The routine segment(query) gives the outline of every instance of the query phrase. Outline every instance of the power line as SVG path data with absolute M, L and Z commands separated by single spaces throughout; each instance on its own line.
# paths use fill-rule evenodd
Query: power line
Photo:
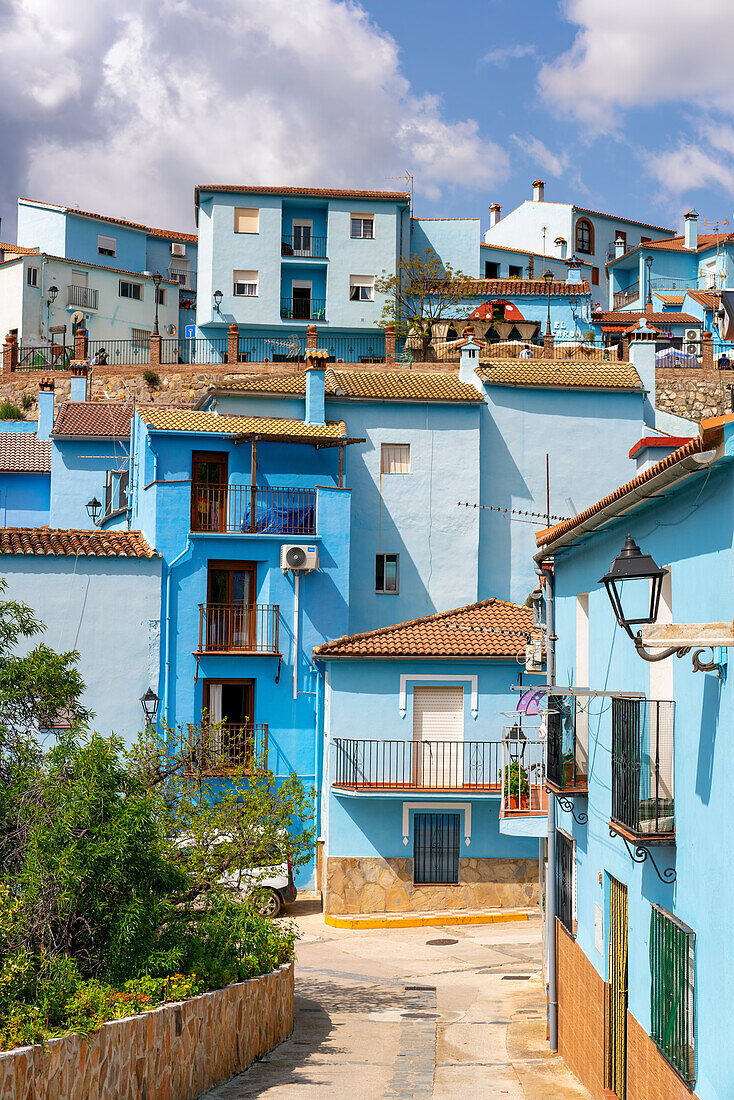
M 495 634 L 496 635 L 503 635 L 524 636 L 526 640 L 531 641 L 533 636 L 531 631 L 509 628 L 494 628 L 455 624 L 445 624 L 447 629 Z

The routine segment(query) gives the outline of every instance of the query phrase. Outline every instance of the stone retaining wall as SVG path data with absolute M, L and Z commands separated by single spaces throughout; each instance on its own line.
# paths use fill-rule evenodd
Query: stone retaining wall
M 192 1100 L 204 1091 L 224 1081 L 285 1040 L 293 1028 L 293 963 L 286 964 L 276 972 L 178 1003 L 166 1005 L 141 1015 L 108 1023 L 87 1038 L 74 1034 L 49 1041 L 47 1045 L 21 1048 L 0 1054 L 0 1097 L 16 1100 Z
M 456 908 L 529 907 L 538 904 L 538 860 L 490 858 L 460 858 L 459 863 L 459 885 L 417 886 L 413 884 L 413 859 L 405 857 L 388 858 L 368 857 L 362 858 L 328 857 L 325 900 L 325 912 L 331 914 L 425 911 Z
M 731 406 L 730 392 L 726 387 L 734 384 L 734 371 L 726 371 L 693 369 L 659 368 L 656 371 L 656 403 L 658 407 L 667 411 L 696 420 L 700 420 L 730 412 Z

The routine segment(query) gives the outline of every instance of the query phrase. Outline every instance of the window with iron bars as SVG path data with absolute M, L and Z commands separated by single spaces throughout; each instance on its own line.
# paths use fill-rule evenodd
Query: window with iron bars
M 414 819 L 414 884 L 426 884 L 459 885 L 459 852 L 460 814 L 416 813 Z
M 657 905 L 653 905 L 651 913 L 650 938 L 651 1002 L 651 1037 L 660 1051 L 688 1085 L 694 1085 L 696 1077 L 695 1052 L 695 932 Z
M 556 915 L 561 923 L 571 935 L 575 935 L 576 927 L 576 875 L 575 842 L 570 836 L 561 830 L 556 830 L 555 861 L 555 889 Z

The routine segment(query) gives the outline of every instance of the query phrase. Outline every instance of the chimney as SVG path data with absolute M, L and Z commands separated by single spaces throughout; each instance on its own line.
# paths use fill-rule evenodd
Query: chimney
M 544 188 L 545 184 L 543 180 L 537 179 L 533 181 L 533 202 L 544 202 Z
M 583 280 L 581 276 L 581 264 L 579 260 L 573 258 L 567 262 L 567 276 L 566 280 L 567 284 L 581 284 Z
M 307 349 L 306 363 L 305 424 L 323 425 L 325 421 L 325 370 L 326 362 L 329 352 L 325 349 Z
M 650 327 L 645 320 L 641 318 L 635 330 L 631 335 L 630 344 L 630 359 L 641 380 L 646 393 L 644 401 L 643 412 L 644 423 L 653 427 L 655 423 L 656 381 L 655 367 L 656 338 L 659 334 L 659 330 Z
M 697 250 L 697 222 L 698 214 L 695 209 L 691 209 L 685 215 L 685 222 L 684 245 L 687 250 Z
M 473 328 L 470 323 L 465 326 L 462 336 L 463 343 L 460 348 L 459 380 L 479 389 L 478 381 L 475 369 L 479 364 L 479 346 L 476 341 Z
M 615 255 L 615 259 L 619 258 L 624 255 L 626 249 L 626 245 L 624 239 L 620 237 L 615 239 L 614 245 Z
M 83 402 L 87 401 L 87 368 L 86 364 L 77 364 L 72 367 L 72 376 L 70 384 L 70 401 Z
M 489 208 L 490 222 L 490 228 L 494 227 L 501 220 L 501 205 L 497 203 L 493 203 Z
M 53 427 L 54 417 L 54 379 L 50 377 L 44 377 L 39 382 L 38 405 L 38 416 L 37 439 L 42 440 L 48 440 Z
M 567 251 L 567 242 L 565 238 L 559 236 L 554 243 L 558 251 L 558 254 L 561 259 L 565 259 Z

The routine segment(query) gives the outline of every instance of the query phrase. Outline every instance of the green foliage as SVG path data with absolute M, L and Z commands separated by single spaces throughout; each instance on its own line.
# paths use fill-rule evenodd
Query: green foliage
M 529 796 L 530 791 L 527 770 L 518 762 L 514 762 L 504 768 L 504 787 L 506 792 L 510 797 Z
M 457 321 L 465 318 L 468 312 L 467 301 L 476 297 L 477 291 L 472 279 L 447 263 L 443 263 L 432 249 L 424 250 L 399 258 L 395 274 L 382 273 L 375 281 L 375 290 L 385 298 L 380 325 L 394 324 L 397 336 L 411 336 L 420 338 L 425 354 L 431 339 L 433 324 L 445 319 Z
M 149 388 L 157 387 L 160 383 L 160 378 L 157 372 L 151 369 L 146 369 L 142 375 L 144 381 Z
M 34 397 L 27 393 L 23 395 L 21 400 L 21 404 L 23 411 L 27 411 L 31 409 L 34 405 L 35 401 Z
M 5 400 L 0 403 L 0 420 L 24 420 L 25 418 L 22 409 L 9 400 Z

